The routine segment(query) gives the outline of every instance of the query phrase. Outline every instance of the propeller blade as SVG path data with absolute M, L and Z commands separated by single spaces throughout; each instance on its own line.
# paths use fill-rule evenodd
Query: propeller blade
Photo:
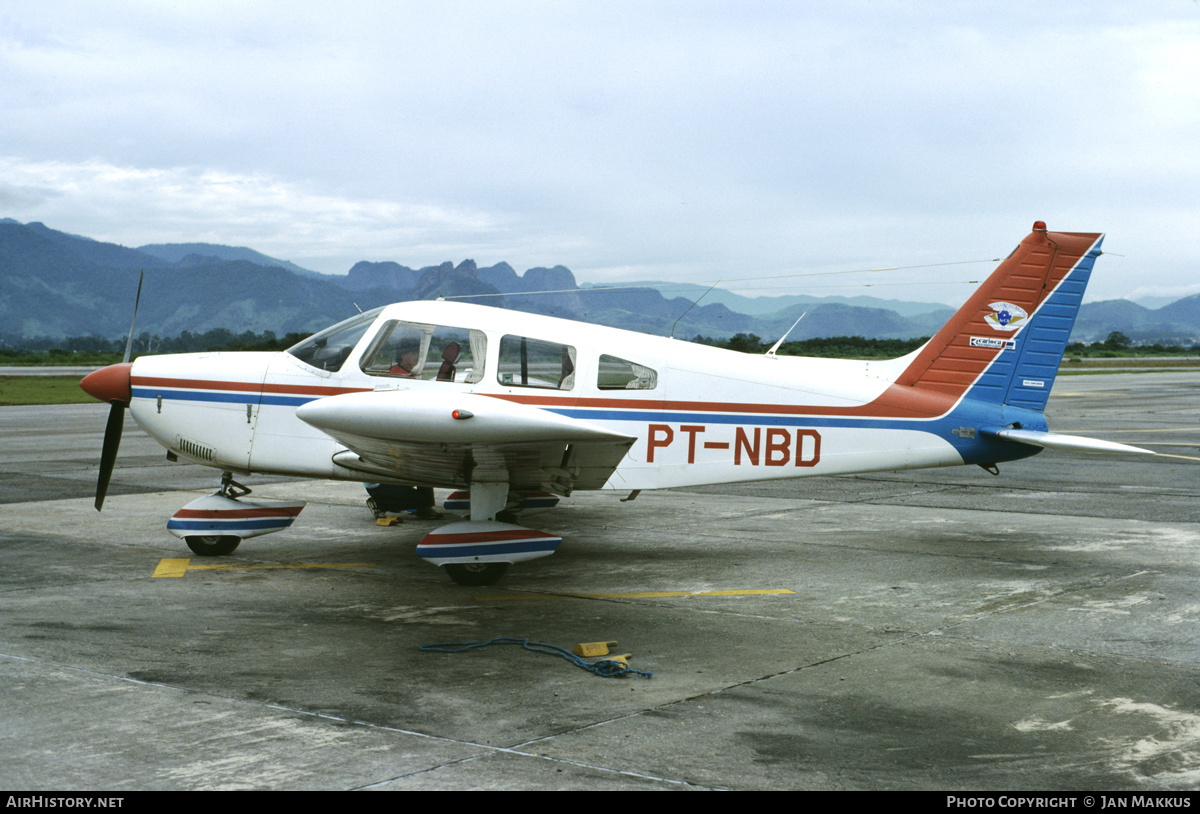
M 120 443 L 124 422 L 125 405 L 120 403 L 112 403 L 104 434 L 95 505 L 96 510 L 101 510 L 109 485 Z
M 130 373 L 131 369 L 130 361 L 137 314 L 144 277 L 144 269 L 140 274 L 134 309 L 122 363 L 118 365 L 111 365 L 86 377 L 81 384 L 85 391 L 97 398 L 111 402 L 111 406 L 104 434 L 95 503 L 95 509 L 101 511 L 108 490 L 123 431 L 125 409 L 129 403 L 131 395 Z
M 139 274 L 139 283 L 137 293 L 135 299 L 135 305 L 131 322 L 131 326 L 123 358 L 123 362 L 129 362 L 130 360 L 138 307 L 140 302 L 140 295 L 144 278 L 144 269 Z

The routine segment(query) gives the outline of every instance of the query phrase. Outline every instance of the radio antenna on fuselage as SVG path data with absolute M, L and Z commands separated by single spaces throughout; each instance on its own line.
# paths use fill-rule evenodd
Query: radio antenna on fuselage
M 720 284 L 721 280 L 718 280 L 711 286 L 686 309 L 674 322 L 670 334 L 670 338 L 674 339 L 674 331 L 677 323 L 709 293 L 718 285 Z
M 800 315 L 800 316 L 776 343 L 764 354 L 769 357 L 775 357 L 777 350 L 796 326 L 806 315 L 807 310 Z

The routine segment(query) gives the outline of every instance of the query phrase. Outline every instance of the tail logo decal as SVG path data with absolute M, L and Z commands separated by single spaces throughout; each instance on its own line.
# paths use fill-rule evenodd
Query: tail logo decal
M 1015 331 L 1023 326 L 1028 317 L 1028 313 L 1022 307 L 1006 302 L 989 303 L 989 308 L 993 309 L 993 313 L 986 315 L 985 320 L 989 326 L 998 331 Z

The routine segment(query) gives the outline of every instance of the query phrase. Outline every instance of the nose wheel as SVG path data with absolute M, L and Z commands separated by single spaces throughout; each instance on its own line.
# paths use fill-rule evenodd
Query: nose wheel
M 190 535 L 183 538 L 192 552 L 200 556 L 227 556 L 237 549 L 241 541 L 240 537 L 232 535 Z
M 455 583 L 466 586 L 486 586 L 495 584 L 501 579 L 508 569 L 509 563 L 501 562 L 497 563 L 468 563 L 448 564 L 444 566 L 446 573 Z

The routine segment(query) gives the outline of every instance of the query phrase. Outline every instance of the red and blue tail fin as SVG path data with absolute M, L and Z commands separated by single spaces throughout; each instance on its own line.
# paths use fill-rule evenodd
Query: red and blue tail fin
M 929 341 L 895 383 L 960 398 L 969 393 L 973 400 L 1043 411 L 1068 341 L 1095 259 L 1099 256 L 1103 234 L 1049 232 L 1041 221 L 939 332 Z

